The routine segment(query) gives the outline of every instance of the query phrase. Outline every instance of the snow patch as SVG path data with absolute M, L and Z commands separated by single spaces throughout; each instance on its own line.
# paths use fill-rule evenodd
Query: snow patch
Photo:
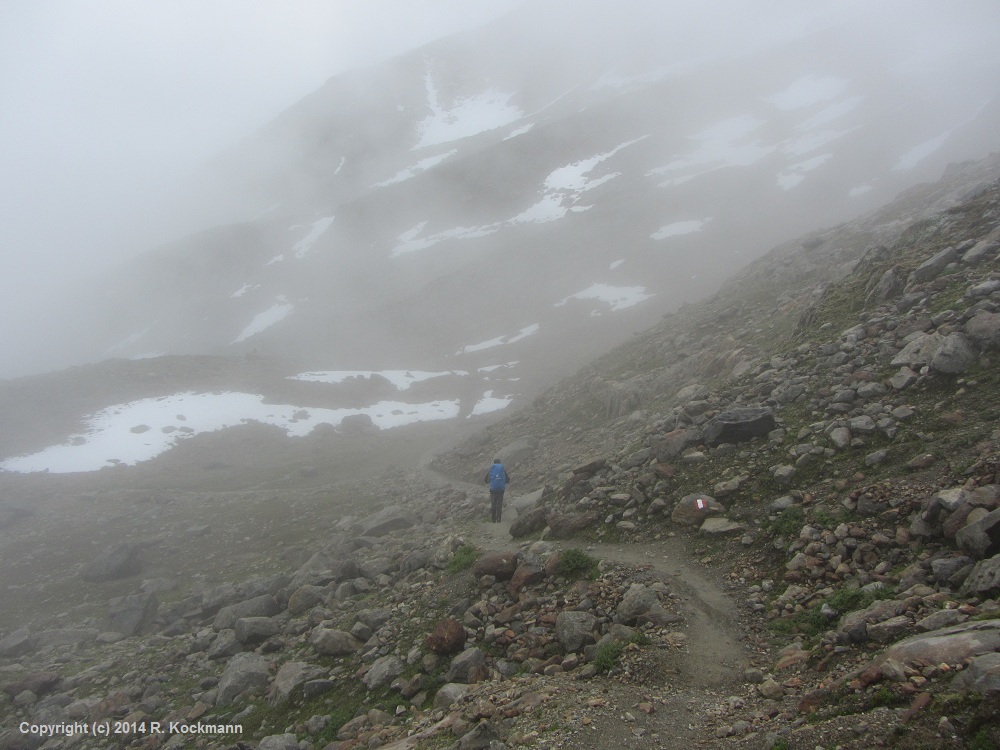
M 501 397 L 495 397 L 492 390 L 485 392 L 482 398 L 477 402 L 472 411 L 467 418 L 471 418 L 476 416 L 501 410 L 509 406 L 513 399 L 511 396 Z
M 424 76 L 429 108 L 432 113 L 417 126 L 418 141 L 413 150 L 453 141 L 505 126 L 523 118 L 524 114 L 519 108 L 509 103 L 514 93 L 504 93 L 493 88 L 476 95 L 457 99 L 452 107 L 446 109 L 440 104 L 438 92 L 430 73 Z
M 518 127 L 511 131 L 504 139 L 506 141 L 514 138 L 524 134 L 531 130 L 534 127 L 535 123 L 529 123 Z
M 283 297 L 279 297 L 278 301 L 268 309 L 256 315 L 250 323 L 232 343 L 233 344 L 239 343 L 261 332 L 274 325 L 287 316 L 293 310 L 294 306 L 286 301 Z
M 847 86 L 848 81 L 831 75 L 823 76 L 807 75 L 796 80 L 785 90 L 763 99 L 779 109 L 785 111 L 800 109 L 833 99 L 840 95 Z
M 557 307 L 564 306 L 571 300 L 581 300 L 592 299 L 608 304 L 613 312 L 634 306 L 654 296 L 646 293 L 646 288 L 641 286 L 627 287 L 617 287 L 600 283 L 595 283 L 590 287 L 567 297 L 552 306 Z
M 244 296 L 248 291 L 252 291 L 261 287 L 259 284 L 244 283 L 242 287 L 231 295 L 230 294 L 230 298 L 238 298 Z
M 20 473 L 41 472 L 62 473 L 94 471 L 114 465 L 131 465 L 154 458 L 183 440 L 201 434 L 253 422 L 280 427 L 290 437 L 301 437 L 309 434 L 320 424 L 339 425 L 345 417 L 366 413 L 378 429 L 389 429 L 418 422 L 456 418 L 460 410 L 460 402 L 447 400 L 416 404 L 393 401 L 383 401 L 363 408 L 331 409 L 264 403 L 261 395 L 233 392 L 211 394 L 187 392 L 164 397 L 144 399 L 109 407 L 87 418 L 85 433 L 70 436 L 66 443 L 52 446 L 33 454 L 10 458 L 0 463 L 0 470 Z
M 775 146 L 764 146 L 758 141 L 745 141 L 751 134 L 763 125 L 766 121 L 747 115 L 740 115 L 716 123 L 690 137 L 699 144 L 691 153 L 676 157 L 665 165 L 647 172 L 648 177 L 672 176 L 667 181 L 659 183 L 660 187 L 674 186 L 693 178 L 730 166 L 750 166 L 775 150 Z
M 621 266 L 625 261 L 624 259 L 620 259 L 613 262 L 609 265 L 609 270 L 614 270 Z
M 474 344 L 463 346 L 456 354 L 465 354 L 484 350 L 507 344 L 511 344 L 533 335 L 540 330 L 540 324 L 532 324 L 521 329 L 515 335 L 502 335 L 495 338 Z
M 457 153 L 457 149 L 453 149 L 449 151 L 438 155 L 428 157 L 419 161 L 415 164 L 399 172 L 393 177 L 381 182 L 375 184 L 374 187 L 383 187 L 405 181 L 439 164 Z
M 858 197 L 867 193 L 874 189 L 872 185 L 868 184 L 863 184 L 850 189 L 848 193 L 849 197 Z
M 307 235 L 294 244 L 292 249 L 296 258 L 301 259 L 307 253 L 318 238 L 324 234 L 334 221 L 334 216 L 319 219 L 311 225 L 311 229 Z
M 711 217 L 698 220 L 690 220 L 675 222 L 662 227 L 654 233 L 649 236 L 656 240 L 698 232 L 708 223 L 713 220 Z
M 799 184 L 805 179 L 804 174 L 817 168 L 831 159 L 833 155 L 828 153 L 791 165 L 780 173 L 777 178 L 777 183 L 782 189 L 787 191 Z
M 919 144 L 905 153 L 893 167 L 891 171 L 903 171 L 912 169 L 921 161 L 939 149 L 947 140 L 951 136 L 951 131 L 947 131 L 940 135 Z

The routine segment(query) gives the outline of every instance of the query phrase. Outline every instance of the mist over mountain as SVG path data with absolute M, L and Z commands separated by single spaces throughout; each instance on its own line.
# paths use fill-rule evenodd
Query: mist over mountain
M 1000 59 L 983 22 L 992 15 L 988 3 L 947 11 L 930 4 L 804 10 L 781 1 L 710 17 L 694 5 L 663 9 L 638 1 L 608 9 L 602 3 L 530 3 L 484 27 L 425 46 L 381 65 L 339 75 L 214 161 L 185 198 L 205 228 L 140 255 L 109 276 L 81 284 L 46 321 L 24 322 L 19 355 L 6 362 L 8 375 L 111 359 L 191 355 L 279 357 L 298 363 L 285 375 L 335 383 L 380 372 L 453 383 L 425 403 L 448 399 L 447 414 L 467 417 L 524 402 L 552 381 L 677 308 L 717 290 L 727 277 L 781 241 L 843 221 L 884 203 L 910 185 L 938 178 L 951 162 L 982 156 L 998 146 Z

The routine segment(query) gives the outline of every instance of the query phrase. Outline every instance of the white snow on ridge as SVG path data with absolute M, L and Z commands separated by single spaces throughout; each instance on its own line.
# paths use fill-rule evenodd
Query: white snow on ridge
M 232 343 L 233 344 L 239 343 L 261 332 L 274 325 L 287 316 L 293 310 L 294 306 L 286 301 L 284 297 L 279 297 L 277 302 L 269 308 L 255 316 L 250 323 Z
M 467 419 L 476 416 L 501 410 L 509 406 L 513 399 L 511 396 L 501 397 L 495 397 L 492 390 L 485 392 L 482 398 L 477 402 L 472 411 L 467 417 Z
M 422 159 L 415 164 L 399 172 L 393 177 L 381 182 L 375 184 L 374 187 L 383 187 L 405 181 L 439 164 L 457 153 L 457 148 L 444 153 Z
M 811 106 L 835 98 L 841 94 L 849 83 L 845 80 L 832 75 L 821 76 L 807 75 L 798 79 L 782 92 L 763 98 L 767 102 L 784 111 L 799 109 Z
M 716 123 L 690 137 L 699 144 L 694 151 L 686 155 L 676 157 L 665 165 L 646 172 L 647 177 L 674 176 L 664 182 L 658 183 L 660 187 L 673 186 L 724 167 L 735 166 L 750 166 L 775 150 L 775 146 L 764 146 L 758 141 L 745 142 L 748 136 L 763 125 L 764 121 L 749 115 L 740 115 Z
M 693 233 L 700 232 L 704 226 L 713 219 L 710 217 L 704 219 L 696 220 L 678 221 L 664 226 L 649 236 L 656 240 Z
M 804 121 L 799 127 L 806 130 L 824 125 L 847 114 L 855 109 L 863 100 L 864 96 L 854 96 L 831 105 Z
M 463 346 L 456 354 L 466 354 L 484 350 L 507 344 L 514 343 L 535 334 L 540 328 L 540 324 L 532 324 L 521 329 L 518 333 L 511 336 L 505 334 L 476 344 Z
M 261 395 L 233 392 L 211 394 L 186 392 L 164 397 L 145 399 L 108 407 L 87 419 L 87 431 L 83 434 L 71 436 L 65 444 L 51 446 L 34 454 L 9 458 L 0 463 L 0 470 L 19 473 L 40 472 L 62 473 L 95 471 L 108 466 L 131 465 L 154 458 L 174 446 L 180 441 L 200 433 L 211 432 L 251 422 L 257 422 L 282 428 L 290 438 L 309 435 L 320 424 L 338 425 L 346 416 L 366 413 L 378 429 L 388 429 L 417 422 L 456 418 L 460 411 L 460 402 L 447 400 L 416 404 L 391 401 L 383 401 L 367 407 L 350 409 L 305 408 L 291 405 L 265 404 Z
M 827 153 L 789 166 L 778 175 L 777 180 L 778 185 L 784 190 L 789 190 L 799 184 L 805 179 L 804 174 L 817 168 L 832 158 L 832 154 Z
M 866 183 L 855 187 L 850 189 L 848 193 L 849 197 L 857 197 L 863 195 L 868 192 L 874 189 L 872 185 Z
M 509 140 L 526 133 L 534 127 L 535 123 L 532 122 L 518 127 L 511 131 L 503 140 Z
M 259 284 L 244 283 L 242 287 L 231 295 L 230 294 L 230 298 L 238 298 L 243 296 L 246 292 L 256 290 L 254 289 L 261 288 Z
M 310 232 L 293 246 L 293 250 L 296 258 L 301 259 L 311 248 L 315 242 L 333 223 L 335 217 L 331 216 L 322 218 L 313 223 Z
M 509 103 L 514 93 L 504 93 L 492 88 L 477 95 L 457 99 L 452 108 L 446 109 L 439 103 L 438 91 L 429 72 L 425 77 L 429 108 L 433 112 L 417 126 L 419 142 L 412 148 L 417 149 L 449 142 L 499 128 L 523 118 L 524 114 L 519 108 Z
M 470 373 L 462 370 L 434 372 L 411 370 L 396 370 L 364 371 L 357 370 L 353 371 L 319 371 L 302 373 L 286 378 L 300 381 L 330 383 L 337 384 L 354 377 L 370 378 L 377 375 L 386 379 L 399 391 L 407 390 L 415 383 L 431 379 L 451 375 L 466 376 Z
M 564 306 L 571 300 L 577 300 L 594 299 L 608 304 L 613 312 L 634 306 L 654 296 L 646 293 L 646 288 L 641 286 L 629 287 L 617 287 L 600 283 L 595 283 L 590 287 L 567 297 L 552 306 L 557 307 Z
M 939 149 L 951 135 L 951 130 L 946 132 L 915 146 L 902 155 L 896 164 L 892 167 L 892 171 L 902 171 L 909 170 L 915 167 L 919 162 Z

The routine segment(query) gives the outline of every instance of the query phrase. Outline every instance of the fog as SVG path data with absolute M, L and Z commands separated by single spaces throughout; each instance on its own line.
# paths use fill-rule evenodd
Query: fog
M 297 0 L 290 4 L 255 0 L 222 0 L 210 3 L 183 0 L 137 4 L 128 0 L 54 0 L 42 3 L 19 0 L 0 4 L 0 162 L 0 241 L 4 262 L 0 283 L 0 313 L 4 321 L 2 376 L 31 371 L 33 339 L 16 335 L 27 326 L 26 315 L 61 317 L 58 301 L 64 289 L 105 271 L 119 261 L 200 228 L 202 217 L 181 199 L 207 160 L 247 136 L 340 71 L 371 65 L 432 40 L 487 21 L 514 6 L 514 1 L 421 0 L 413 3 L 388 0 Z
M 58 305 L 65 290 L 104 273 L 122 260 L 210 226 L 215 206 L 202 203 L 201 166 L 217 155 L 235 149 L 274 118 L 340 72 L 374 65 L 435 39 L 485 23 L 514 9 L 518 3 L 445 0 L 272 3 L 243 1 L 146 3 L 65 1 L 5 3 L 0 9 L 0 95 L 5 103 L 0 128 L 4 168 L 0 175 L 0 241 L 6 261 L 0 291 L 4 321 L 2 377 L 44 369 L 54 359 L 33 356 L 46 345 L 34 337 L 68 313 Z M 991 0 L 950 3 L 923 2 L 803 4 L 784 0 L 765 3 L 669 3 L 633 0 L 609 7 L 603 3 L 531 2 L 511 17 L 509 57 L 517 61 L 519 39 L 551 43 L 553 52 L 544 69 L 521 69 L 515 64 L 496 74 L 510 88 L 515 82 L 528 91 L 537 79 L 578 68 L 599 69 L 620 58 L 637 71 L 645 64 L 689 67 L 728 59 L 832 27 L 850 27 L 859 47 L 822 51 L 787 76 L 822 74 L 828 65 L 850 58 L 850 67 L 861 75 L 870 61 L 873 76 L 887 63 L 907 71 L 911 86 L 966 72 L 947 84 L 954 93 L 947 105 L 963 109 L 970 120 L 989 103 L 998 83 L 994 39 L 1000 24 L 1000 8 Z M 963 157 L 983 156 L 992 146 L 969 137 Z M 698 122 L 697 113 L 663 111 L 665 123 Z M 461 53 L 473 56 L 466 68 L 478 68 L 476 44 L 467 44 Z M 382 91 L 372 90 L 362 96 L 375 103 Z M 198 194 L 197 206 L 183 200 Z M 394 166 L 381 180 L 400 172 Z

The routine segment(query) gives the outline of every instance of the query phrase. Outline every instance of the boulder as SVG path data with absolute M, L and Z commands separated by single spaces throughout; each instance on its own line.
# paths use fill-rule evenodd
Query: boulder
M 111 599 L 109 603 L 109 612 L 110 630 L 128 636 L 132 636 L 137 634 L 147 627 L 157 612 L 158 606 L 158 601 L 155 593 L 137 594 Z
M 726 507 L 710 496 L 701 494 L 691 494 L 681 498 L 673 510 L 671 516 L 673 522 L 687 526 L 700 526 L 708 516 L 720 515 L 726 513 Z
M 362 680 L 368 690 L 375 690 L 389 684 L 404 671 L 405 665 L 399 657 L 391 654 L 377 659 L 366 672 Z
M 1000 553 L 988 559 L 982 560 L 977 563 L 964 581 L 960 590 L 963 595 L 973 595 L 982 597 L 995 595 L 1000 592 Z
M 714 446 L 724 443 L 740 443 L 748 441 L 756 437 L 763 437 L 776 428 L 775 418 L 771 409 L 764 407 L 753 408 L 747 407 L 728 410 L 715 416 L 705 425 L 703 439 L 706 444 Z
M 244 617 L 271 617 L 278 614 L 281 609 L 273 595 L 263 595 L 221 608 L 213 621 L 213 629 L 218 630 L 234 628 L 237 620 Z
M 546 575 L 544 568 L 538 563 L 531 561 L 526 561 L 518 565 L 513 574 L 508 585 L 508 592 L 510 596 L 514 597 L 521 589 L 535 584 L 544 580 Z
M 455 682 L 467 684 L 478 683 L 488 678 L 489 672 L 483 652 L 478 648 L 470 648 L 453 658 L 449 669 L 444 678 L 446 682 Z
M 268 662 L 263 656 L 251 653 L 240 653 L 229 660 L 217 687 L 216 706 L 229 706 L 240 695 L 248 691 L 256 691 L 263 692 L 268 683 Z
M 433 707 L 440 710 L 446 709 L 458 700 L 460 700 L 471 688 L 469 684 L 457 683 L 445 683 L 438 691 L 435 696 Z
M 270 617 L 245 617 L 237 620 L 234 625 L 235 638 L 243 645 L 252 648 L 257 646 L 278 633 L 280 629 L 277 621 Z
M 450 616 L 438 622 L 430 635 L 425 639 L 424 644 L 431 652 L 441 655 L 449 655 L 458 653 L 464 649 L 467 634 L 462 624 Z
M 555 629 L 559 641 L 567 652 L 579 651 L 583 646 L 594 642 L 593 631 L 597 621 L 596 617 L 588 612 L 576 611 L 563 611 L 556 617 Z
M 495 457 L 500 459 L 503 464 L 513 464 L 532 456 L 537 449 L 539 444 L 539 440 L 532 436 L 524 436 L 513 441 L 502 447 L 497 453 Z
M 972 659 L 965 670 L 952 683 L 953 687 L 962 690 L 969 690 L 984 694 L 990 691 L 1000 691 L 1000 653 L 987 653 Z
M 261 739 L 257 746 L 257 750 L 299 750 L 299 745 L 296 736 L 290 733 L 285 733 L 278 735 L 270 735 Z
M 361 522 L 363 536 L 381 537 L 394 531 L 410 528 L 418 522 L 417 516 L 409 510 L 401 506 L 390 506 L 386 508 Z
M 85 566 L 81 574 L 85 580 L 96 582 L 105 582 L 140 574 L 142 567 L 142 555 L 141 548 L 137 543 L 126 542 L 115 545 L 99 557 Z
M 320 678 L 324 674 L 324 670 L 314 665 L 297 661 L 291 661 L 283 664 L 279 669 L 270 688 L 268 702 L 272 706 L 279 706 L 288 702 L 296 691 L 303 688 L 306 682 Z
M 970 523 L 959 530 L 955 536 L 956 543 L 974 557 L 981 560 L 1000 553 L 1000 509 L 988 513 L 977 521 Z
M 631 585 L 618 606 L 615 615 L 616 621 L 626 624 L 631 624 L 636 622 L 638 618 L 659 603 L 656 592 L 642 584 L 637 583 Z
M 984 350 L 991 350 L 1000 349 L 1000 314 L 984 311 L 979 313 L 966 323 L 966 335 L 978 346 Z
M 953 247 L 947 247 L 925 261 L 913 271 L 913 278 L 918 283 L 922 283 L 930 280 L 936 277 L 944 270 L 946 266 L 958 260 L 958 256 Z
M 905 666 L 920 667 L 942 664 L 958 664 L 973 657 L 1000 650 L 1000 621 L 984 621 L 964 624 L 910 637 L 891 646 L 882 654 L 882 659 L 894 659 Z
M 326 628 L 317 628 L 311 634 L 309 642 L 319 653 L 331 656 L 341 656 L 350 654 L 355 652 L 363 646 L 362 642 L 349 633 L 338 630 Z
M 517 557 L 514 551 L 488 551 L 478 558 L 473 567 L 473 572 L 477 577 L 492 576 L 497 580 L 510 580 L 517 566 Z
M 519 539 L 541 530 L 545 528 L 547 524 L 547 515 L 549 511 L 543 507 L 535 507 L 523 513 L 519 511 L 517 517 L 510 526 L 509 532 L 512 538 Z
M 14 631 L 0 640 L 0 656 L 11 658 L 15 658 L 29 654 L 35 650 L 37 642 L 37 638 L 35 634 L 29 627 L 26 626 Z
M 931 369 L 946 374 L 958 374 L 963 372 L 973 365 L 976 359 L 976 353 L 968 338 L 964 335 L 959 333 L 951 333 L 943 338 L 940 345 L 929 362 Z

